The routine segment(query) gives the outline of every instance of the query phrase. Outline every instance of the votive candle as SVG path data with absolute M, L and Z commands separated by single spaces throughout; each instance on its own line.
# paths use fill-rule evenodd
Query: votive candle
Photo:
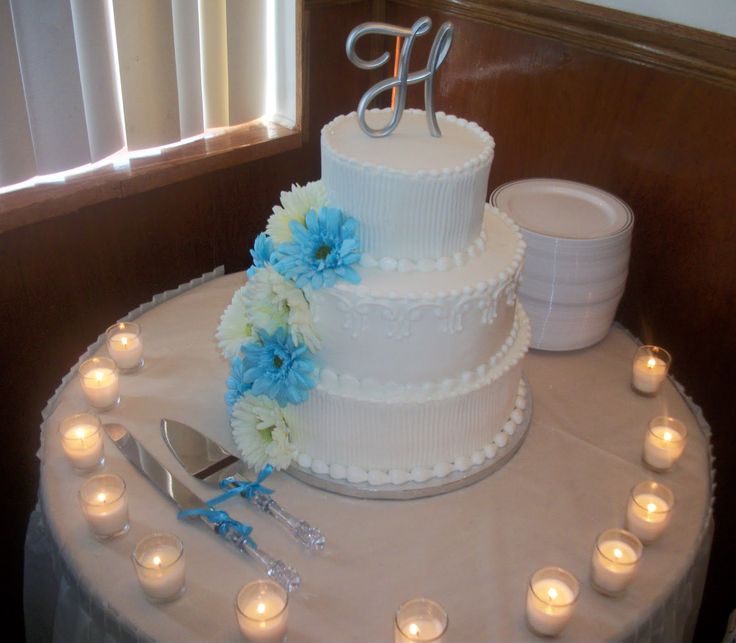
M 80 473 L 85 473 L 104 465 L 104 449 L 101 428 L 101 423 L 99 417 L 91 413 L 81 413 L 66 418 L 59 423 L 59 432 L 63 451 L 75 470 Z
M 89 478 L 82 486 L 79 493 L 80 503 L 89 527 L 97 539 L 104 541 L 124 534 L 128 531 L 129 525 L 128 519 L 129 515 L 125 481 L 115 474 L 100 474 Z
M 649 422 L 647 433 L 644 440 L 643 459 L 646 465 L 653 470 L 661 472 L 670 470 L 683 453 L 687 439 L 687 428 L 683 423 L 673 417 L 665 416 L 657 416 Z
M 186 589 L 185 580 L 185 563 L 183 542 L 174 534 L 154 533 L 145 537 L 138 542 L 132 554 L 132 558 L 139 582 L 146 596 L 151 602 L 158 603 L 168 602 L 176 599 L 182 595 Z
M 601 593 L 611 596 L 615 596 L 623 593 L 634 577 L 643 551 L 643 545 L 636 535 L 622 529 L 608 529 L 598 536 L 593 552 L 592 561 L 592 583 L 594 588 Z
M 140 326 L 132 322 L 120 322 L 109 327 L 106 331 L 106 344 L 109 355 L 114 361 L 121 372 L 126 373 L 132 372 L 140 368 L 143 364 L 143 344 Z
M 257 580 L 247 584 L 241 588 L 236 599 L 236 615 L 241 632 L 247 641 L 262 643 L 279 643 L 285 640 L 287 632 L 288 608 L 288 592 L 276 582 L 269 580 Z
M 639 393 L 650 396 L 655 395 L 666 378 L 671 362 L 671 356 L 665 349 L 655 346 L 645 345 L 638 348 L 635 354 L 632 367 L 632 386 Z
M 538 570 L 532 575 L 527 592 L 526 614 L 528 625 L 535 633 L 546 636 L 555 636 L 561 632 L 571 618 L 579 593 L 579 583 L 573 574 L 559 567 L 545 567 Z
M 655 481 L 646 481 L 636 485 L 632 490 L 628 501 L 626 522 L 627 530 L 636 535 L 643 543 L 647 544 L 657 540 L 669 524 L 674 504 L 674 495 L 668 487 Z
M 88 403 L 97 410 L 108 410 L 114 407 L 119 401 L 119 379 L 117 367 L 112 359 L 104 357 L 96 357 L 85 361 L 79 366 L 79 376 L 82 389 Z
M 443 642 L 449 623 L 447 614 L 442 606 L 432 600 L 424 598 L 416 598 L 403 603 L 397 611 L 394 624 L 394 643 L 429 642 Z

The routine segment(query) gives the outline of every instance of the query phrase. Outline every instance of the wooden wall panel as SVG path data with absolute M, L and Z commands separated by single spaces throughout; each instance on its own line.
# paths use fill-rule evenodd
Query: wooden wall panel
M 437 108 L 478 122 L 496 138 L 496 148 L 489 189 L 511 180 L 530 177 L 555 177 L 592 184 L 616 194 L 630 204 L 636 214 L 628 284 L 617 318 L 641 339 L 667 347 L 674 355 L 673 372 L 711 422 L 717 465 L 716 534 L 697 640 L 721 640 L 729 612 L 736 607 L 733 592 L 727 591 L 736 568 L 736 513 L 736 446 L 731 436 L 736 413 L 728 402 L 736 375 L 736 180 L 736 90 L 693 77 L 584 50 L 561 41 L 504 28 L 482 19 L 474 20 L 414 6 L 417 2 L 388 1 L 386 8 L 387 22 L 408 25 L 424 14 L 432 17 L 435 27 L 450 18 L 456 28 L 454 45 L 439 74 Z M 416 44 L 413 69 L 423 67 L 430 42 Z M 422 106 L 421 90 L 417 86 L 410 91 L 409 106 Z

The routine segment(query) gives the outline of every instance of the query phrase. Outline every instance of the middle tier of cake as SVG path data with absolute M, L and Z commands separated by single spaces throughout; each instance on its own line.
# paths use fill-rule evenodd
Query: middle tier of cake
M 308 291 L 308 297 L 316 331 L 323 343 L 316 360 L 321 371 L 320 378 L 330 388 L 383 390 L 382 398 L 387 399 L 397 384 L 440 386 L 444 380 L 482 376 L 485 369 L 491 368 L 506 355 L 516 337 L 518 322 L 515 317 L 516 293 L 525 245 L 518 228 L 507 216 L 487 206 L 480 243 L 471 247 L 467 261 L 458 266 L 404 272 L 396 265 L 361 269 L 362 284 L 356 286 L 342 281 L 332 288 Z

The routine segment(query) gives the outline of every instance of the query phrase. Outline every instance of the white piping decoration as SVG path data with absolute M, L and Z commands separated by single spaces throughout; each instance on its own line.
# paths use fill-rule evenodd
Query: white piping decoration
M 330 142 L 330 130 L 344 120 L 357 118 L 357 111 L 338 116 L 324 126 L 321 131 L 322 144 L 342 162 L 361 168 L 368 172 L 375 171 L 395 175 L 416 178 L 446 176 L 471 172 L 487 163 L 493 153 L 495 146 L 495 142 L 492 136 L 476 123 L 471 121 L 441 112 L 436 112 L 436 116 L 441 120 L 454 123 L 476 134 L 483 141 L 483 149 L 478 156 L 460 166 L 439 170 L 402 170 L 362 161 L 351 158 L 338 151 Z M 413 114 L 424 114 L 423 110 L 412 108 L 404 109 L 404 113 Z M 369 111 L 380 113 L 391 113 L 391 107 Z
M 489 383 L 515 366 L 527 352 L 530 338 L 530 330 L 528 318 L 523 308 L 519 307 L 509 336 L 496 354 L 472 370 L 466 371 L 454 378 L 447 378 L 439 381 L 404 384 L 392 382 L 379 382 L 371 378 L 359 379 L 350 374 L 344 373 L 339 374 L 328 368 L 321 369 L 318 374 L 317 388 L 334 395 L 391 403 L 421 402 L 443 399 L 474 390 Z M 526 348 L 515 355 L 511 361 L 505 363 L 504 359 L 517 341 L 517 336 Z
M 485 251 L 487 236 L 485 230 L 482 230 L 478 238 L 464 250 L 454 253 L 452 257 L 446 256 L 435 259 L 428 258 L 417 260 L 402 258 L 387 257 L 377 258 L 367 252 L 361 256 L 360 266 L 367 268 L 376 268 L 383 271 L 395 271 L 401 273 L 418 271 L 423 272 L 445 272 L 465 265 L 469 260 Z
M 524 411 L 527 405 L 527 387 L 523 379 L 519 383 L 514 408 L 505 424 L 493 437 L 491 441 L 467 456 L 459 456 L 452 462 L 440 462 L 431 467 L 415 467 L 410 470 L 398 469 L 383 470 L 379 469 L 366 469 L 355 466 L 347 466 L 337 463 L 327 463 L 304 453 L 299 453 L 296 459 L 298 465 L 315 473 L 328 476 L 338 480 L 345 479 L 349 482 L 357 484 L 366 482 L 372 486 L 399 485 L 409 482 L 421 483 L 433 478 L 443 478 L 455 471 L 465 471 L 471 467 L 482 464 L 486 459 L 493 460 L 508 443 L 509 437 L 513 435 L 524 420 Z

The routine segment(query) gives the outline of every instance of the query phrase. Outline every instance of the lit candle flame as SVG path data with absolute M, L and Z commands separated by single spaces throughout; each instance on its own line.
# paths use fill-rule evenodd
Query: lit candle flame
M 95 377 L 96 381 L 100 383 L 103 381 L 104 375 L 102 371 L 100 370 L 96 370 L 95 373 Z
M 656 359 L 652 357 L 650 357 L 647 362 L 647 367 L 651 369 L 653 369 L 656 365 Z
M 153 564 L 160 567 L 162 562 L 160 556 L 157 555 L 153 557 Z
M 411 623 L 408 628 L 408 630 L 411 636 L 416 637 L 418 636 L 420 631 L 419 627 L 415 623 Z
M 74 434 L 76 438 L 80 439 L 80 440 L 85 438 L 86 437 L 86 433 L 84 429 L 80 427 L 78 427 L 74 430 Z
M 266 610 L 266 606 L 263 602 L 259 602 L 257 606 L 257 613 L 260 615 L 264 614 Z
M 100 492 L 97 496 L 97 500 L 101 503 L 104 503 L 106 500 L 106 495 L 104 492 Z
M 558 592 L 555 587 L 551 587 L 550 589 L 549 587 L 547 594 L 548 594 L 548 598 L 553 601 L 554 600 L 558 597 Z
M 123 348 L 127 348 L 128 343 L 128 339 L 127 337 L 123 337 L 121 340 L 121 344 Z
M 648 503 L 647 508 L 648 512 L 652 512 L 656 511 L 657 507 L 655 503 Z
M 665 431 L 663 435 L 663 439 L 666 441 L 671 441 L 673 438 L 673 434 L 669 431 Z
M 622 558 L 623 554 L 623 553 L 619 548 L 615 548 L 613 551 L 613 553 L 614 557 L 618 559 Z

